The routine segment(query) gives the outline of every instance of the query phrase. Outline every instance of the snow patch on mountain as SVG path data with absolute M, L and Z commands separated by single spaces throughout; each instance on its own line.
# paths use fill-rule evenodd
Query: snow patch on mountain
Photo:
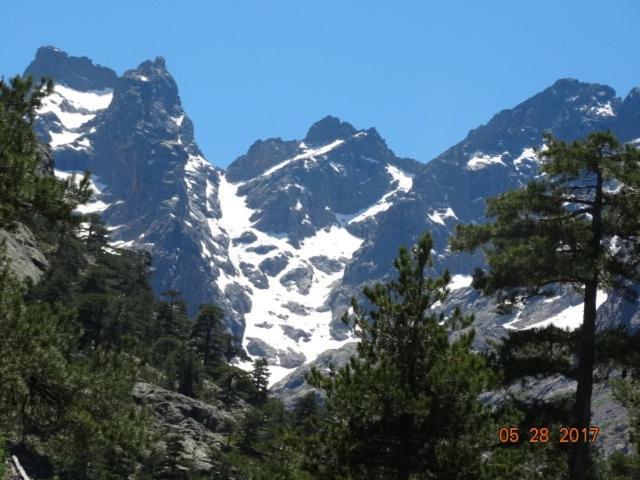
M 74 210 L 82 214 L 100 213 L 107 209 L 110 205 L 102 200 L 106 187 L 104 184 L 100 183 L 98 179 L 94 175 L 90 179 L 90 187 L 93 192 L 91 199 L 86 203 L 79 206 Z M 83 172 L 64 171 L 55 169 L 54 173 L 56 177 L 64 181 L 72 176 L 77 183 L 83 176 Z
M 506 166 L 502 159 L 503 154 L 495 155 L 487 155 L 480 153 L 475 153 L 468 161 L 466 165 L 468 170 L 476 171 L 487 167 L 491 165 L 501 165 Z
M 433 222 L 445 226 L 445 220 L 449 218 L 459 220 L 455 213 L 451 207 L 446 207 L 448 208 L 434 210 L 430 211 L 426 216 Z
M 303 152 L 289 159 L 283 161 L 265 171 L 261 176 L 268 176 L 281 169 L 293 162 L 301 160 L 315 160 L 316 157 L 324 155 L 338 147 L 346 141 L 344 140 L 340 139 L 332 142 L 319 148 L 313 149 L 309 149 L 302 141 L 299 147 L 304 148 Z
M 450 282 L 448 286 L 449 290 L 453 291 L 469 287 L 470 287 L 474 278 L 470 275 L 457 274 L 452 276 Z
M 522 153 L 516 158 L 513 160 L 513 164 L 517 167 L 523 163 L 529 161 L 536 161 L 538 157 L 534 148 L 528 147 L 523 149 Z
M 314 359 L 325 350 L 342 346 L 349 340 L 339 341 L 332 338 L 330 330 L 332 315 L 328 302 L 331 291 L 342 277 L 346 263 L 360 246 L 363 241 L 348 232 L 345 228 L 337 226 L 319 230 L 314 236 L 305 239 L 298 248 L 291 245 L 285 235 L 277 233 L 267 233 L 253 227 L 251 219 L 254 211 L 246 205 L 245 198 L 238 194 L 238 187 L 243 184 L 231 184 L 222 173 L 220 177 L 219 193 L 222 215 L 221 219 L 209 219 L 211 234 L 215 235 L 222 231 L 226 232 L 231 240 L 229 247 L 229 258 L 236 271 L 235 276 L 222 272 L 216 282 L 221 291 L 240 287 L 251 299 L 251 311 L 245 314 L 245 332 L 243 344 L 254 359 L 258 357 L 251 343 L 272 350 L 274 359 L 270 362 L 271 383 L 275 383 L 300 364 Z M 272 263 L 280 262 L 284 266 L 278 271 L 265 268 L 265 260 Z M 241 367 L 249 369 L 252 364 L 246 363 Z
M 52 94 L 45 98 L 36 113 L 40 116 L 50 114 L 54 115 L 59 125 L 59 130 L 50 132 L 50 145 L 54 150 L 68 145 L 77 150 L 90 147 L 88 139 L 83 139 L 76 142 L 83 134 L 81 127 L 94 118 L 99 111 L 107 109 L 113 98 L 113 91 L 109 89 L 85 92 L 72 89 L 63 85 L 56 85 Z
M 612 117 L 616 115 L 613 109 L 612 105 L 610 101 L 604 103 L 598 103 L 594 106 L 585 105 L 580 108 L 581 111 L 588 111 L 598 116 L 605 117 Z
M 411 188 L 413 184 L 413 175 L 410 174 L 392 165 L 387 164 L 386 169 L 393 179 L 392 183 L 396 183 L 396 187 L 387 193 L 375 203 L 364 209 L 353 214 L 335 214 L 338 221 L 341 225 L 354 224 L 375 216 L 389 209 L 393 203 L 393 198 L 400 192 L 408 192 Z
M 534 328 L 544 328 L 550 325 L 563 329 L 574 330 L 582 325 L 584 308 L 584 303 L 578 303 L 568 307 L 551 317 L 539 322 L 520 328 L 513 326 L 522 319 L 521 317 L 522 311 L 521 309 L 512 321 L 502 326 L 509 330 L 526 330 Z M 598 289 L 596 301 L 596 309 L 599 309 L 602 304 L 607 300 L 608 296 L 607 292 Z M 543 300 L 543 303 L 551 303 L 560 299 L 560 297 L 553 297 Z
M 52 149 L 56 149 L 68 144 L 71 144 L 83 134 L 65 130 L 59 133 L 55 132 L 50 132 L 51 140 L 49 143 Z

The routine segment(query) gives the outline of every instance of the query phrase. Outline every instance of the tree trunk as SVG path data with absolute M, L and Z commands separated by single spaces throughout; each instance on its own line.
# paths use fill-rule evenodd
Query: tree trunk
M 603 174 L 598 170 L 592 213 L 591 230 L 592 234 L 591 241 L 592 264 L 593 272 L 591 278 L 585 283 L 583 320 L 579 352 L 578 351 L 577 386 L 575 412 L 576 427 L 580 430 L 584 428 L 589 432 L 591 416 L 591 401 L 593 386 L 593 374 L 595 355 L 596 316 L 596 304 L 599 279 L 598 270 L 598 261 L 602 251 L 601 243 L 602 239 L 603 180 Z M 575 444 L 570 466 L 570 480 L 588 480 L 591 476 L 591 459 L 590 454 L 589 435 L 579 435 L 579 442 Z
M 595 355 L 596 309 L 597 281 L 592 281 L 585 284 L 584 303 L 584 311 L 577 374 L 577 387 L 575 409 L 575 415 L 576 427 L 580 429 L 584 428 L 589 429 L 591 417 L 591 401 L 593 386 L 593 372 Z M 575 444 L 571 462 L 571 480 L 586 480 L 590 471 L 590 453 L 589 442 L 582 442 L 584 436 L 580 435 L 579 443 Z

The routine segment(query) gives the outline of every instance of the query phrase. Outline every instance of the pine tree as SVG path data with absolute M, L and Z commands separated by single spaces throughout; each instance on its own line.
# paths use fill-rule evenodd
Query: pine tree
M 203 378 L 202 364 L 201 363 L 192 349 L 185 345 L 180 350 L 177 356 L 177 374 L 178 386 L 177 391 L 184 395 L 196 398 L 201 390 Z
M 44 79 L 36 85 L 31 78 L 14 77 L 7 83 L 0 78 L 0 227 L 9 226 L 14 220 L 20 220 L 30 224 L 36 223 L 39 217 L 49 223 L 62 220 L 70 222 L 75 206 L 88 200 L 90 194 L 88 173 L 77 183 L 73 177 L 63 181 L 54 177 L 40 174 L 37 167 L 42 154 L 33 129 L 37 108 L 41 106 L 42 99 L 53 92 L 53 83 L 49 80 Z
M 99 215 L 95 214 L 88 215 L 88 226 L 85 241 L 88 251 L 94 255 L 99 255 L 105 252 L 105 250 L 108 246 L 108 230 L 105 223 Z
M 412 252 L 402 247 L 395 263 L 399 278 L 386 284 L 379 283 L 364 289 L 364 295 L 373 308 L 368 311 L 352 299 L 352 310 L 342 317 L 359 341 L 358 355 L 341 369 L 326 376 L 314 370 L 309 378 L 312 384 L 326 391 L 326 414 L 319 423 L 319 439 L 308 446 L 309 469 L 317 475 L 326 478 L 381 479 L 437 478 L 458 479 L 482 478 L 483 456 L 494 439 L 492 419 L 477 397 L 491 385 L 491 375 L 482 357 L 470 351 L 474 332 L 463 333 L 451 343 L 448 326 L 468 325 L 472 320 L 456 310 L 449 316 L 434 313 L 430 308 L 447 296 L 448 272 L 439 278 L 425 278 L 425 270 L 431 263 L 432 241 L 430 235 L 424 235 Z
M 259 358 L 254 361 L 254 366 L 250 376 L 256 392 L 254 401 L 258 405 L 265 403 L 268 396 L 268 382 L 270 374 L 267 368 L 268 363 L 266 358 Z
M 575 427 L 588 429 L 590 425 L 596 336 L 596 296 L 598 289 L 618 288 L 630 293 L 627 282 L 640 280 L 638 264 L 640 216 L 640 152 L 629 145 L 621 145 L 611 133 L 593 133 L 584 140 L 568 144 L 549 136 L 544 137 L 548 148 L 540 152 L 542 176 L 522 189 L 507 192 L 488 201 L 486 216 L 492 220 L 489 224 L 459 226 L 452 242 L 453 250 L 473 250 L 483 247 L 489 270 L 475 272 L 474 285 L 488 293 L 497 293 L 502 303 L 512 305 L 557 284 L 567 284 L 580 288 L 583 294 L 584 310 L 577 352 L 577 388 L 574 411 Z M 590 475 L 589 442 L 580 442 L 575 446 L 571 460 L 571 479 L 584 480 Z
M 54 465 L 61 479 L 82 479 L 125 478 L 135 470 L 136 462 L 142 460 L 149 441 L 146 428 L 146 419 L 133 402 L 131 392 L 135 378 L 135 369 L 129 360 L 122 356 L 110 354 L 98 349 L 80 353 L 76 345 L 79 329 L 72 309 L 62 305 L 53 306 L 43 303 L 27 304 L 23 298 L 27 288 L 11 275 L 3 262 L 0 271 L 0 374 L 2 385 L 0 391 L 0 431 L 26 450 L 39 448 Z
M 182 294 L 176 290 L 168 290 L 161 293 L 162 297 L 166 298 L 166 301 L 159 302 L 157 309 L 157 323 L 158 337 L 163 336 L 170 336 L 185 340 L 189 338 L 191 327 L 187 314 L 187 306 L 185 300 L 181 298 Z
M 171 480 L 189 480 L 188 470 L 189 463 L 184 456 L 184 449 L 181 437 L 176 434 L 168 434 L 165 443 L 165 451 L 162 459 L 156 468 L 153 477 L 154 479 Z
M 219 362 L 224 358 L 227 348 L 229 334 L 226 331 L 222 322 L 224 317 L 224 312 L 219 306 L 212 304 L 201 305 L 194 322 L 192 330 L 191 337 L 195 344 L 196 349 L 202 360 L 205 368 L 210 367 Z

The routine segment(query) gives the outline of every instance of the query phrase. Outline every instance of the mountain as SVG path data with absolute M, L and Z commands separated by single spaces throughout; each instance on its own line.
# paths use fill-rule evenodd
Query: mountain
M 446 244 L 457 223 L 484 222 L 485 200 L 508 189 L 521 187 L 539 174 L 534 148 L 541 148 L 544 131 L 570 141 L 596 130 L 610 129 L 626 142 L 640 138 L 640 88 L 621 100 L 610 87 L 565 78 L 513 108 L 504 110 L 427 164 L 396 156 L 374 128 L 363 130 L 330 115 L 312 125 L 302 140 L 260 139 L 224 170 L 213 166 L 200 151 L 194 138 L 192 123 L 182 107 L 178 89 L 162 58 L 144 62 L 121 76 L 84 58 L 72 57 L 52 47 L 42 47 L 25 73 L 53 76 L 57 89 L 40 110 L 38 129 L 42 138 L 52 146 L 58 175 L 89 169 L 93 174 L 97 197 L 82 210 L 99 212 L 107 222 L 115 245 L 149 250 L 154 260 L 154 290 L 180 290 L 194 311 L 200 303 L 217 302 L 224 308 L 229 327 L 253 357 L 266 356 L 275 382 L 328 349 L 339 349 L 351 340 L 339 320 L 349 298 L 371 281 L 389 278 L 398 246 L 413 244 L 423 230 L 431 230 L 435 241 L 435 273 L 449 269 L 454 275 L 453 296 L 442 308 L 463 305 L 476 311 L 480 347 L 486 339 L 504 335 L 504 324 L 516 329 L 544 321 L 566 321 L 578 299 L 567 294 L 551 302 L 528 305 L 526 315 L 498 316 L 491 302 L 470 289 L 470 273 L 483 262 L 479 256 L 452 254 Z M 622 324 L 635 329 L 637 309 L 629 304 L 608 324 Z M 625 300 L 610 294 L 602 303 L 604 311 Z
M 153 287 L 159 293 L 169 289 L 182 291 L 193 312 L 201 302 L 218 302 L 224 307 L 229 327 L 251 355 L 268 357 L 275 380 L 328 348 L 339 347 L 344 341 L 333 338 L 328 325 L 341 313 L 331 296 L 354 252 L 373 234 L 379 215 L 411 188 L 413 176 L 422 166 L 416 161 L 396 157 L 375 129 L 361 130 L 330 116 L 312 125 L 303 140 L 269 139 L 257 142 L 224 172 L 207 162 L 194 140 L 192 123 L 182 108 L 177 86 L 161 58 L 146 62 L 120 76 L 106 78 L 104 67 L 67 55 L 52 47 L 42 47 L 25 73 L 54 76 L 56 89 L 41 109 L 38 127 L 41 137 L 52 146 L 59 176 L 87 169 L 92 172 L 96 194 L 94 201 L 81 209 L 85 212 L 99 212 L 108 224 L 114 245 L 145 249 L 152 253 L 154 264 Z
M 581 297 L 568 289 L 559 290 L 552 298 L 537 298 L 507 314 L 498 314 L 492 300 L 481 295 L 471 287 L 471 274 L 475 268 L 483 265 L 482 256 L 449 252 L 448 241 L 458 223 L 481 223 L 486 221 L 484 211 L 486 199 L 510 189 L 521 187 L 538 176 L 538 167 L 534 149 L 543 147 L 543 134 L 547 132 L 567 141 L 581 138 L 595 130 L 612 130 L 623 142 L 640 143 L 639 88 L 633 89 L 625 99 L 618 98 L 609 86 L 584 83 L 571 79 L 563 79 L 513 108 L 497 113 L 488 123 L 470 131 L 466 138 L 426 164 L 414 178 L 412 188 L 396 200 L 392 206 L 378 217 L 376 230 L 355 254 L 345 271 L 342 283 L 334 295 L 343 300 L 359 293 L 364 285 L 376 280 L 391 278 L 397 245 L 412 245 L 423 231 L 429 230 L 434 238 L 434 273 L 440 274 L 447 268 L 453 275 L 450 296 L 441 308 L 449 312 L 458 306 L 475 315 L 476 348 L 485 348 L 488 340 L 500 339 L 510 329 L 530 328 L 551 323 L 561 327 L 575 328 L 581 324 Z M 622 326 L 633 333 L 640 329 L 640 312 L 637 304 L 615 292 L 599 292 L 598 324 L 600 329 Z M 293 372 L 275 385 L 273 391 L 284 399 L 296 398 L 308 388 L 302 374 L 310 367 L 306 365 Z M 342 323 L 335 319 L 331 331 L 340 338 L 346 337 Z M 342 359 L 344 355 L 339 350 L 330 354 L 332 358 Z
M 622 101 L 609 86 L 584 83 L 570 79 L 562 79 L 543 91 L 515 107 L 496 114 L 488 123 L 470 131 L 466 138 L 428 163 L 414 179 L 413 188 L 379 218 L 379 225 L 373 238 L 359 250 L 346 270 L 343 288 L 350 293 L 358 291 L 364 283 L 389 276 L 395 251 L 389 245 L 412 245 L 422 231 L 428 230 L 433 233 L 435 245 L 435 272 L 439 273 L 448 268 L 452 273 L 470 275 L 476 267 L 483 265 L 481 257 L 467 254 L 453 254 L 446 247 L 457 223 L 481 223 L 485 221 L 484 212 L 486 199 L 497 195 L 507 190 L 523 186 L 539 174 L 534 148 L 543 148 L 543 134 L 547 132 L 568 141 L 580 138 L 595 130 L 612 130 L 623 141 L 631 141 L 640 136 L 640 122 L 638 118 L 637 89 Z

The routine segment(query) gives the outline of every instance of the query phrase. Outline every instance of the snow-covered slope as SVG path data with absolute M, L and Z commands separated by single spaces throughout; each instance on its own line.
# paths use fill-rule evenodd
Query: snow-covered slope
M 251 300 L 252 308 L 245 316 L 245 328 L 243 344 L 250 355 L 255 357 L 264 356 L 270 359 L 271 382 L 276 382 L 292 369 L 330 348 L 337 348 L 346 342 L 332 339 L 330 328 L 332 313 L 329 301 L 333 287 L 340 281 L 346 264 L 363 241 L 347 231 L 344 227 L 334 226 L 319 230 L 314 236 L 306 238 L 297 248 L 290 244 L 285 236 L 261 231 L 253 226 L 251 219 L 255 212 L 247 206 L 245 198 L 238 193 L 238 185 L 229 182 L 223 174 L 220 180 L 219 192 L 222 216 L 219 220 L 210 223 L 213 234 L 222 230 L 226 231 L 232 240 L 229 249 L 229 257 L 239 274 L 235 276 L 224 274 L 216 280 L 219 288 L 224 291 L 230 284 L 246 290 Z

